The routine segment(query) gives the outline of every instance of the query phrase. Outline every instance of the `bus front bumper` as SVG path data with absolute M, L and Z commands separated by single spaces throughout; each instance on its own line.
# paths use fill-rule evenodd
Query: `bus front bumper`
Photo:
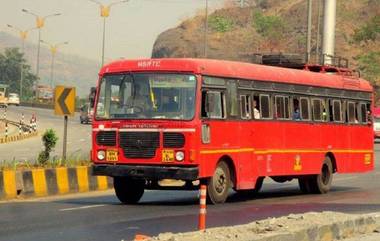
M 199 172 L 199 168 L 193 166 L 189 167 L 167 166 L 156 166 L 148 165 L 150 166 L 140 165 L 115 165 L 97 164 L 92 165 L 92 174 L 96 176 L 126 177 L 138 178 L 142 178 L 150 180 L 171 179 L 188 180 L 192 181 L 198 179 Z

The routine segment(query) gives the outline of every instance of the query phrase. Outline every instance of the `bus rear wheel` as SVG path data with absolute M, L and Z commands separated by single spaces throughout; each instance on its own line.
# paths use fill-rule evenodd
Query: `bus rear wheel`
M 331 188 L 333 177 L 333 166 L 330 158 L 326 156 L 321 169 L 321 173 L 317 175 L 312 176 L 309 181 L 310 190 L 312 193 L 321 194 L 327 193 Z
M 138 202 L 140 200 L 144 193 L 145 184 L 145 180 L 142 180 L 132 179 L 124 177 L 114 177 L 114 187 L 115 193 L 117 197 L 120 201 L 121 202 L 125 204 L 134 204 Z
M 231 186 L 231 175 L 229 167 L 227 163 L 223 161 L 222 161 L 218 163 L 218 164 L 211 179 L 209 181 L 207 185 L 207 199 L 209 203 L 216 204 L 224 203 L 227 199 L 229 190 Z

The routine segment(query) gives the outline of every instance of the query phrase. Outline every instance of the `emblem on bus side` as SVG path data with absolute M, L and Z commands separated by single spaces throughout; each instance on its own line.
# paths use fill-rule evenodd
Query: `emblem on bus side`
M 301 160 L 301 156 L 297 154 L 295 157 L 294 170 L 295 171 L 301 171 L 302 169 Z

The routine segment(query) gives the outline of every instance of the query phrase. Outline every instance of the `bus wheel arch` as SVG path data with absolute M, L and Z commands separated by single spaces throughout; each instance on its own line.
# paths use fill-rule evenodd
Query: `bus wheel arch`
M 233 162 L 233 160 L 230 156 L 226 155 L 224 155 L 219 159 L 218 163 L 222 161 L 227 163 L 228 166 L 230 171 L 231 177 L 231 181 L 232 187 L 236 187 L 237 179 L 236 170 L 235 166 Z
M 331 161 L 333 169 L 333 173 L 335 173 L 339 170 L 338 169 L 335 156 L 332 152 L 329 152 L 325 154 L 325 157 L 328 157 Z
M 212 177 L 207 180 L 207 199 L 208 203 L 215 204 L 225 203 L 229 193 L 229 189 L 234 185 L 233 179 L 235 175 L 235 172 L 232 159 L 228 156 L 222 156 L 218 161 L 214 169 Z

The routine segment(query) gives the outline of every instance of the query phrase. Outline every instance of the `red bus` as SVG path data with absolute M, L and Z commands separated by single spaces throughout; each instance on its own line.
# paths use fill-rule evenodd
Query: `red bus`
M 365 172 L 373 170 L 373 126 L 368 116 L 373 101 L 373 89 L 367 81 L 353 76 L 349 70 L 323 66 L 308 66 L 301 70 L 227 61 L 195 59 L 149 59 L 117 61 L 101 68 L 97 90 L 95 113 L 93 124 L 93 144 L 92 148 L 93 174 L 113 177 L 116 195 L 122 203 L 137 203 L 146 189 L 165 189 L 159 185 L 161 179 L 177 179 L 187 182 L 182 188 L 193 188 L 193 181 L 198 180 L 207 185 L 207 196 L 210 203 L 225 203 L 230 188 L 243 193 L 254 193 L 260 190 L 265 177 L 269 177 L 278 182 L 285 182 L 297 178 L 302 191 L 306 193 L 325 193 L 329 191 L 334 173 L 344 173 Z

